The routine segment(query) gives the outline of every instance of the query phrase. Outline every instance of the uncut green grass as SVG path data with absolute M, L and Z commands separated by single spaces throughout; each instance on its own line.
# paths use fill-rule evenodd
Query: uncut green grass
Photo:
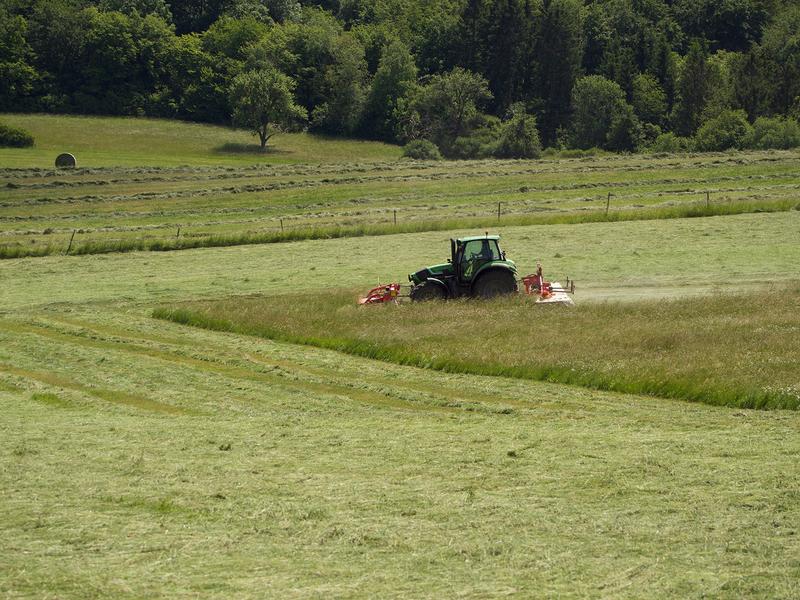
M 451 372 L 507 376 L 579 385 L 599 389 L 697 401 L 744 408 L 800 408 L 800 347 L 795 336 L 800 329 L 800 287 L 767 289 L 755 303 L 752 294 L 725 295 L 621 304 L 587 304 L 579 307 L 535 306 L 530 298 L 516 297 L 491 301 L 459 301 L 363 307 L 354 305 L 352 294 L 306 297 L 235 298 L 156 310 L 155 316 L 185 324 L 329 348 L 360 356 Z

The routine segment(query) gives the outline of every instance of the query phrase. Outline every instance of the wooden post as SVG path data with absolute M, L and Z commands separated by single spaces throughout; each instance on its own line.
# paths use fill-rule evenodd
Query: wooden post
M 501 202 L 498 202 L 497 215 L 498 222 L 500 220 L 501 216 Z
M 177 228 L 176 238 L 177 240 L 180 236 L 180 233 L 181 229 L 180 224 Z
M 608 192 L 606 209 L 605 213 L 607 217 L 608 216 L 610 207 L 610 201 L 612 194 L 611 192 Z
M 393 217 L 394 225 L 397 225 L 397 211 L 395 208 L 393 211 Z
M 281 217 L 280 222 L 281 232 L 285 231 L 284 230 L 284 227 L 283 220 Z
M 710 205 L 710 192 L 708 191 L 706 191 L 706 197 L 707 209 Z
M 73 230 L 69 243 L 67 250 L 66 249 L 66 254 L 69 254 L 76 232 L 76 230 Z

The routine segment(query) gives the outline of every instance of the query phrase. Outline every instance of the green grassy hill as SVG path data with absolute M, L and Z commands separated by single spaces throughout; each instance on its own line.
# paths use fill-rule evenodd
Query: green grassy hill
M 396 146 L 375 142 L 333 139 L 301 133 L 275 135 L 266 154 L 259 153 L 257 139 L 243 131 L 211 125 L 145 118 L 84 117 L 79 116 L 0 114 L 0 121 L 29 131 L 35 138 L 35 147 L 28 149 L 0 149 L 0 166 L 19 168 L 51 168 L 58 153 L 69 152 L 76 156 L 79 166 L 85 168 L 117 166 L 193 166 L 274 164 L 320 162 L 345 162 L 357 158 L 373 161 L 393 160 L 399 157 L 400 149 Z

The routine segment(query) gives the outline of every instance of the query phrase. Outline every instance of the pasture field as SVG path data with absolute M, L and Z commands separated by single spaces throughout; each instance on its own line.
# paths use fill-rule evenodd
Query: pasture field
M 152 309 L 196 298 L 221 299 L 236 293 L 342 298 L 339 287 L 360 288 L 443 257 L 448 234 L 444 232 L 155 253 L 31 258 L 0 262 L 0 448 L 1 522 L 7 550 L 0 557 L 0 594 L 12 597 L 175 597 L 318 597 L 685 596 L 789 598 L 795 593 L 800 570 L 800 477 L 796 465 L 800 419 L 796 411 L 750 411 L 510 378 L 446 373 L 366 359 L 318 348 L 188 327 L 153 319 Z M 568 270 L 579 282 L 579 302 L 780 286 L 800 279 L 796 212 L 697 219 L 501 228 L 504 244 L 524 269 L 540 257 L 553 272 Z
M 672 368 L 697 379 L 701 360 L 709 363 L 700 384 L 717 385 L 727 372 L 740 390 L 774 379 L 781 388 L 797 390 L 797 291 L 800 286 L 800 211 L 783 210 L 797 203 L 797 154 L 777 153 L 426 164 L 397 161 L 397 147 L 279 137 L 286 154 L 233 154 L 247 134 L 165 122 L 5 115 L 2 119 L 35 131 L 42 144 L 29 151 L 0 151 L 0 233 L 6 245 L 62 244 L 73 227 L 114 240 L 166 235 L 180 223 L 193 235 L 241 235 L 275 226 L 275 219 L 320 220 L 342 228 L 361 219 L 380 224 L 396 207 L 403 220 L 452 229 L 184 250 L 19 258 L 0 261 L 0 566 L 0 597 L 16 598 L 625 597 L 794 598 L 800 581 L 800 411 L 775 408 L 755 411 L 666 398 L 664 389 L 641 395 L 525 379 L 526 374 L 434 370 L 439 345 L 450 352 L 469 337 L 462 320 L 483 317 L 474 338 L 499 350 L 494 362 L 528 355 L 531 345 L 514 343 L 547 319 L 556 341 L 577 337 L 583 356 L 561 352 L 561 363 L 600 359 L 608 341 L 626 368 Z M 354 308 L 357 292 L 447 258 L 449 237 L 476 231 L 451 228 L 507 201 L 507 221 L 486 222 L 524 273 L 543 261 L 546 278 L 576 280 L 578 306 L 568 314 L 509 302 Z M 731 204 L 754 202 L 747 215 L 569 224 L 616 193 L 617 210 L 665 210 L 696 198 L 713 180 Z M 324 338 L 411 345 L 411 318 L 425 325 L 414 348 L 432 361 L 402 365 L 312 345 Z M 218 332 L 152 317 L 177 307 L 212 310 L 242 329 Z M 82 170 L 56 174 L 44 164 L 59 147 L 57 136 L 83 135 Z M 553 224 L 516 224 L 514 220 L 554 212 Z M 236 192 L 216 188 L 247 184 L 270 188 Z
M 273 139 L 275 147 L 265 154 L 258 151 L 257 139 L 245 131 L 211 125 L 160 119 L 144 118 L 30 114 L 0 114 L 1 122 L 28 130 L 35 138 L 35 147 L 23 149 L 0 148 L 0 165 L 5 168 L 53 171 L 55 157 L 64 151 L 77 155 L 78 166 L 90 170 L 98 168 L 121 167 L 140 169 L 191 165 L 210 167 L 243 167 L 262 164 L 320 163 L 345 162 L 356 156 L 368 161 L 396 160 L 401 152 L 396 146 L 359 140 L 344 140 L 290 133 L 276 135 Z
M 34 131 L 41 145 L 29 150 L 0 150 L 0 175 L 0 257 L 147 249 L 227 245 L 300 239 L 547 223 L 656 218 L 791 210 L 798 207 L 800 154 L 796 151 L 644 157 L 611 155 L 577 159 L 435 162 L 398 161 L 399 148 L 361 142 L 322 141 L 298 134 L 277 137 L 273 155 L 221 153 L 216 142 L 232 145 L 231 139 L 246 140 L 248 134 L 215 127 L 148 120 L 10 115 L 4 119 Z M 73 135 L 88 152 L 78 157 L 81 169 L 58 172 L 42 161 L 51 160 Z

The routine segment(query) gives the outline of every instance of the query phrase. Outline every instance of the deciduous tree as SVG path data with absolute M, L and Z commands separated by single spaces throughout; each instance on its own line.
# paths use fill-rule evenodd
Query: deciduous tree
M 306 111 L 295 103 L 293 96 L 294 83 L 291 78 L 275 69 L 263 69 L 243 73 L 234 78 L 230 93 L 230 98 L 233 109 L 233 121 L 234 125 L 247 129 L 259 137 L 261 150 L 265 151 L 268 140 L 277 132 L 285 129 L 306 118 Z

